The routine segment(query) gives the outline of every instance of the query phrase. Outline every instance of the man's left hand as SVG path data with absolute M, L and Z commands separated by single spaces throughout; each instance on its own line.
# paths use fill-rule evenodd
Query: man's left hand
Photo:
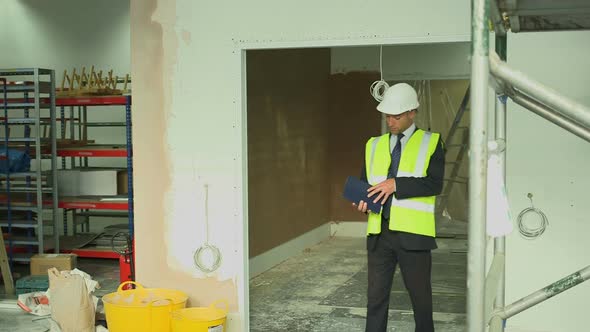
M 396 188 L 395 178 L 390 178 L 368 189 L 368 197 L 371 197 L 376 194 L 379 193 L 373 202 L 376 203 L 380 200 L 382 205 L 384 205 L 388 198 L 395 192 Z

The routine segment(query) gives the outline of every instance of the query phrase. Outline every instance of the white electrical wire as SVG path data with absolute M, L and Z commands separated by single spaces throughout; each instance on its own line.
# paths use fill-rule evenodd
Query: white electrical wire
M 431 109 L 432 104 L 431 87 L 431 82 L 432 81 L 428 80 L 428 114 L 429 118 L 428 123 L 428 131 L 432 130 L 431 129 L 432 121 L 432 107 Z
M 208 211 L 208 186 L 209 185 L 205 184 L 205 210 L 206 232 L 206 239 L 205 244 L 197 249 L 193 257 L 196 267 L 202 271 L 206 273 L 210 273 L 218 269 L 221 263 L 221 254 L 220 250 L 216 247 L 209 244 L 209 234 Z M 209 255 L 209 262 L 205 262 L 204 259 Z
M 385 92 L 389 87 L 388 83 L 384 80 L 383 79 L 383 47 L 381 44 L 380 49 L 380 73 L 381 79 L 372 83 L 370 87 L 370 92 L 373 97 L 376 101 L 380 102 L 383 100 L 383 96 Z
M 530 192 L 527 196 L 531 202 L 531 206 L 521 211 L 517 218 L 519 230 L 522 236 L 527 239 L 534 239 L 538 237 L 543 234 L 546 229 L 547 225 L 549 224 L 547 216 L 540 210 L 534 207 L 532 199 L 533 196 Z M 541 223 L 533 227 L 524 222 L 524 216 L 531 213 L 537 214 L 540 217 Z
M 221 254 L 218 248 L 208 244 L 206 244 L 197 249 L 194 256 L 195 265 L 202 271 L 206 273 L 211 273 L 218 269 L 221 263 Z M 204 259 L 207 253 L 209 253 L 209 256 L 213 258 L 212 262 L 206 263 L 205 264 Z

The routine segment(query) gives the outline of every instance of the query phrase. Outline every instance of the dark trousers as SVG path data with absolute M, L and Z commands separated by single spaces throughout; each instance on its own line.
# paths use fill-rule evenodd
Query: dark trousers
M 372 235 L 367 239 L 368 259 L 368 297 L 366 327 L 366 332 L 385 332 L 387 328 L 389 301 L 396 265 L 399 263 L 402 276 L 412 303 L 416 328 L 415 332 L 434 332 L 432 313 L 431 264 L 431 250 L 419 251 L 410 251 L 403 248 L 400 243 L 400 238 L 403 234 L 389 230 L 384 226 L 380 235 Z

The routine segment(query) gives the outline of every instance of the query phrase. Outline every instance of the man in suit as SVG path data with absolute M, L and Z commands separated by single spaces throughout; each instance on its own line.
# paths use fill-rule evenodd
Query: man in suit
M 355 205 L 359 211 L 368 214 L 367 239 L 368 261 L 368 297 L 366 327 L 366 332 L 385 332 L 387 328 L 389 301 L 395 267 L 399 264 L 402 276 L 412 303 L 416 328 L 416 332 L 434 332 L 432 313 L 431 262 L 431 250 L 437 248 L 435 237 L 435 219 L 434 215 L 435 197 L 442 191 L 444 172 L 444 154 L 440 134 L 427 132 L 416 127 L 414 120 L 419 104 L 416 92 L 409 84 L 399 83 L 387 89 L 377 110 L 385 114 L 390 133 L 369 139 L 366 145 L 364 168 L 361 177 L 373 186 L 368 190 L 368 198 L 382 204 L 381 211 L 367 211 L 367 202 L 361 201 Z

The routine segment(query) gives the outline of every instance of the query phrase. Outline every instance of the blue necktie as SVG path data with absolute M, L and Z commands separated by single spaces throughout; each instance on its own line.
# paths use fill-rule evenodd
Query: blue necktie
M 391 162 L 388 173 L 388 178 L 394 178 L 397 174 L 398 169 L 401 156 L 401 150 L 402 144 L 401 142 L 405 134 L 400 133 L 397 137 L 397 142 L 394 148 L 391 153 Z M 382 217 L 385 219 L 389 219 L 392 199 L 393 193 L 387 200 L 383 206 L 383 210 Z

